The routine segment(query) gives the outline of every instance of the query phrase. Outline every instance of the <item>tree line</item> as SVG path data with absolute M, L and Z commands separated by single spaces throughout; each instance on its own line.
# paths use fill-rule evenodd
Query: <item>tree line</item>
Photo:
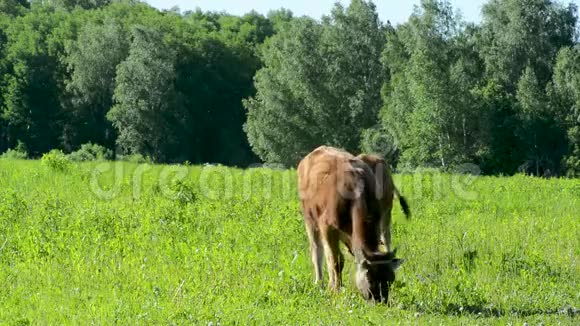
M 293 165 L 320 143 L 355 151 L 380 153 L 401 170 L 423 167 L 453 170 L 468 162 L 478 165 L 485 174 L 510 174 L 524 172 L 540 175 L 580 176 L 580 51 L 577 6 L 548 0 L 491 0 L 483 7 L 481 24 L 467 23 L 448 1 L 422 0 L 405 23 L 395 26 L 379 19 L 376 8 L 371 1 L 353 0 L 346 8 L 337 3 L 329 14 L 320 19 L 297 17 L 287 10 L 272 11 L 266 16 L 251 12 L 242 17 L 213 12 L 168 10 L 160 11 L 136 0 L 0 0 L 0 153 L 16 146 L 34 158 L 56 147 L 70 153 L 89 143 L 98 144 L 120 154 L 141 154 L 159 162 L 218 163 L 243 166 L 259 161 Z
M 233 165 L 242 165 L 258 160 L 251 150 L 242 127 L 246 116 L 241 100 L 255 93 L 252 78 L 261 65 L 257 50 L 266 38 L 273 35 L 276 21 L 285 19 L 285 12 L 273 13 L 270 19 L 252 12 L 242 17 L 217 13 L 160 11 L 138 1 L 55 0 L 47 1 L 0 0 L 0 69 L 2 77 L 0 84 L 0 152 L 21 144 L 32 158 L 56 148 L 71 152 L 88 143 L 98 144 L 119 153 L 139 153 L 158 162 L 216 162 Z

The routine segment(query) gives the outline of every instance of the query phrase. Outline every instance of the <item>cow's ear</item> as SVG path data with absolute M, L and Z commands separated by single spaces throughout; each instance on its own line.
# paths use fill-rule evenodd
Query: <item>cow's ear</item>
M 401 266 L 404 261 L 404 259 L 392 259 L 390 263 L 392 269 L 395 271 Z

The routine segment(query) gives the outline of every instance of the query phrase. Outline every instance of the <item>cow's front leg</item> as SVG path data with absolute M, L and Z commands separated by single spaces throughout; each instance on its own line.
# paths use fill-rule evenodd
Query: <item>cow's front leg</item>
M 381 241 L 385 247 L 387 253 L 392 251 L 391 229 L 391 227 L 390 222 L 389 224 L 384 225 L 383 230 L 381 237 Z
M 380 220 L 380 239 L 381 243 L 385 246 L 386 250 L 386 252 L 391 252 L 392 248 L 391 231 L 391 209 L 388 209 L 386 213 L 384 215 Z

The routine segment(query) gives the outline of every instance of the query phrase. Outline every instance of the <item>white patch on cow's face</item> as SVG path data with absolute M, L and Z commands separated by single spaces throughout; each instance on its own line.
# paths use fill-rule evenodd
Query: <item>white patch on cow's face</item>
M 368 276 L 368 267 L 369 266 L 365 267 L 366 263 L 365 261 L 362 262 L 357 264 L 357 267 L 355 279 L 357 289 L 359 290 L 365 299 L 369 299 L 370 295 L 370 284 Z
M 366 300 L 372 299 L 381 302 L 387 302 L 390 285 L 395 279 L 395 272 L 405 260 L 394 258 L 393 259 L 374 261 L 369 261 L 364 259 L 357 263 L 356 276 L 355 280 L 357 288 Z

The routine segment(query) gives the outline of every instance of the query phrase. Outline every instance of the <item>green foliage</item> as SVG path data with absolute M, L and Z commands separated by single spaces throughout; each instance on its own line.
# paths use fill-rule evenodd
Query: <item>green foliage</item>
M 555 60 L 560 49 L 573 45 L 577 18 L 577 8 L 571 3 L 567 5 L 558 2 L 538 0 L 509 0 L 505 1 L 493 0 L 483 7 L 483 22 L 477 40 L 479 51 L 485 62 L 486 78 L 502 86 L 505 92 L 515 97 L 508 112 L 506 123 L 516 127 L 513 133 L 517 136 L 507 140 L 511 143 L 508 147 L 517 148 L 521 170 L 538 175 L 563 174 L 562 159 L 569 151 L 567 143 L 566 128 L 562 123 L 562 108 L 554 104 L 560 102 L 559 95 L 551 90 L 550 82 L 553 78 Z
M 580 178 L 580 126 L 576 126 L 569 129 L 568 134 L 568 138 L 572 148 L 571 152 L 564 159 L 564 164 L 567 168 L 566 172 L 569 177 L 576 178 Z
M 64 136 L 64 142 L 67 147 L 74 148 L 83 143 L 90 141 L 106 144 L 110 149 L 115 143 L 115 134 L 113 129 L 106 119 L 106 114 L 113 105 L 113 96 L 118 65 L 128 56 L 129 44 L 127 37 L 120 24 L 114 20 L 108 19 L 102 24 L 89 23 L 82 27 L 77 40 L 67 47 L 68 70 L 72 73 L 67 83 L 67 91 L 66 104 L 69 108 L 68 131 Z
M 568 153 L 564 156 L 564 164 L 567 174 L 572 177 L 576 177 L 580 176 L 580 45 L 573 48 L 563 48 L 560 52 L 556 63 L 553 84 L 551 91 L 551 104 L 560 122 L 567 131 L 567 137 L 569 149 Z
M 407 259 L 398 272 L 388 306 L 366 304 L 353 286 L 354 262 L 345 250 L 344 289 L 336 294 L 313 285 L 314 277 L 296 189 L 296 172 L 264 169 L 243 170 L 227 168 L 152 166 L 147 169 L 132 163 L 108 163 L 111 168 L 101 173 L 102 163 L 82 163 L 68 176 L 40 166 L 39 162 L 0 160 L 0 239 L 0 319 L 7 324 L 65 324 L 73 320 L 78 324 L 115 324 L 321 324 L 401 324 L 568 325 L 577 324 L 580 242 L 577 214 L 580 209 L 580 185 L 578 180 L 552 179 L 546 180 L 518 175 L 510 178 L 480 177 L 471 182 L 464 176 L 427 172 L 395 176 L 395 182 L 408 199 L 415 217 L 407 222 L 397 204 L 394 208 L 393 240 L 400 256 Z M 165 171 L 179 168 L 188 172 L 183 178 L 164 178 Z M 80 170 L 90 171 L 91 178 L 83 179 Z M 106 200 L 98 190 L 115 194 Z M 174 194 L 182 190 L 182 199 Z
M 43 5 L 48 5 L 69 10 L 77 8 L 88 9 L 93 9 L 102 7 L 106 6 L 112 2 L 112 0 L 43 0 L 45 1 L 32 0 L 31 2 L 36 3 L 34 2 L 39 2 Z
M 60 150 L 55 149 L 47 153 L 42 156 L 41 161 L 42 165 L 52 170 L 60 172 L 68 172 L 71 170 L 72 166 L 70 159 Z
M 20 15 L 26 12 L 24 11 L 30 7 L 29 1 L 25 0 L 0 0 L 0 15 L 4 14 L 14 16 Z
M 480 158 L 478 163 L 485 174 L 515 173 L 520 166 L 524 156 L 522 149 L 514 145 L 518 143 L 518 138 L 515 132 L 520 124 L 519 120 L 514 109 L 516 100 L 514 96 L 510 95 L 503 87 L 493 81 L 489 81 L 486 85 L 474 89 L 473 93 L 480 107 L 481 115 L 478 119 L 481 121 L 482 128 L 478 135 L 481 146 L 477 149 L 477 153 Z
M 253 77 L 260 64 L 256 51 L 257 44 L 251 42 L 268 37 L 269 30 L 267 22 L 253 14 L 240 17 L 204 14 L 198 13 L 187 17 L 188 25 L 212 21 L 207 32 L 191 31 L 198 38 L 192 41 L 181 39 L 178 46 L 177 65 L 178 69 L 176 87 L 187 113 L 184 119 L 186 127 L 179 138 L 181 143 L 179 161 L 185 159 L 196 163 L 215 162 L 231 165 L 246 165 L 257 160 L 251 151 L 242 128 L 246 116 L 241 99 L 254 95 Z M 259 26 L 252 27 L 251 21 L 255 21 Z
M 28 158 L 28 155 L 26 147 L 23 143 L 19 141 L 17 146 L 13 149 L 9 149 L 4 153 L 0 156 L 0 158 L 7 159 L 20 160 L 24 160 Z
M 375 128 L 373 129 L 368 129 L 363 131 L 361 141 L 361 151 L 364 153 L 373 153 L 386 159 L 391 165 L 396 166 L 400 155 L 399 140 L 388 130 Z
M 439 167 L 446 169 L 475 158 L 477 141 L 475 133 L 479 127 L 475 118 L 474 100 L 470 92 L 472 87 L 477 86 L 477 68 L 479 64 L 477 57 L 469 50 L 470 31 L 461 29 L 461 23 L 456 17 L 449 2 L 423 1 L 421 8 L 416 11 L 408 22 L 397 29 L 389 31 L 388 42 L 383 55 L 383 62 L 392 74 L 383 91 L 384 106 L 381 115 L 383 128 L 392 134 L 395 142 L 402 147 L 401 164 Z
M 234 166 L 247 166 L 260 160 L 291 166 L 312 149 L 324 143 L 356 152 L 374 152 L 383 155 L 400 170 L 414 170 L 419 167 L 451 171 L 467 162 L 478 165 L 485 174 L 513 174 L 519 172 L 546 176 L 579 175 L 580 77 L 577 31 L 578 13 L 575 4 L 540 0 L 492 0 L 484 5 L 481 24 L 468 24 L 457 15 L 449 0 L 422 0 L 408 21 L 395 27 L 380 21 L 372 1 L 352 0 L 345 8 L 339 3 L 321 20 L 295 16 L 283 8 L 264 16 L 253 11 L 241 16 L 199 10 L 182 13 L 178 10 L 160 11 L 141 1 L 79 0 L 0 0 L 0 154 L 24 142 L 29 157 L 36 158 L 56 147 L 68 153 L 88 143 L 101 144 L 109 150 L 124 155 L 138 154 L 159 162 L 219 163 Z
M 527 169 L 532 170 L 535 175 L 541 175 L 546 173 L 545 171 L 541 172 L 540 168 L 544 170 L 556 171 L 560 170 L 560 159 L 567 150 L 567 145 L 565 131 L 557 124 L 555 112 L 551 112 L 547 97 L 532 69 L 528 67 L 522 76 L 519 83 L 516 97 L 519 105 L 518 119 L 522 122 L 518 129 L 521 142 L 524 146 L 526 163 L 521 169 L 525 170 Z M 559 158 L 555 162 L 553 158 Z
M 252 148 L 262 160 L 269 162 L 292 163 L 299 159 L 300 155 L 316 145 L 322 138 L 322 131 L 315 123 L 316 114 L 322 106 L 317 101 L 323 100 L 321 82 L 322 68 L 320 55 L 315 48 L 321 36 L 321 26 L 312 20 L 304 18 L 292 21 L 287 27 L 268 41 L 263 50 L 263 59 L 265 67 L 257 72 L 255 79 L 255 85 L 258 92 L 255 98 L 251 98 L 245 101 L 244 105 L 248 111 L 248 120 L 245 126 L 245 130 Z M 309 106 L 306 101 L 313 101 Z
M 80 149 L 76 151 L 69 154 L 68 157 L 71 161 L 79 162 L 90 161 L 94 161 L 111 160 L 113 157 L 113 152 L 103 146 L 96 144 L 91 143 L 87 143 L 82 145 Z
M 174 12 L 164 13 L 138 1 L 87 1 L 34 1 L 31 7 L 15 17 L 0 14 L 0 117 L 0 152 L 13 147 L 16 139 L 23 139 L 34 158 L 53 148 L 60 148 L 69 152 L 88 142 L 102 144 L 110 150 L 117 150 L 117 143 L 122 143 L 121 150 L 138 151 L 157 160 L 170 161 L 215 162 L 246 165 L 256 160 L 249 146 L 242 127 L 246 119 L 241 100 L 254 94 L 253 77 L 260 65 L 256 47 L 274 32 L 270 20 L 256 13 L 238 17 L 225 14 L 201 13 L 180 15 Z M 142 100 L 136 107 L 159 114 L 147 124 L 137 119 L 121 121 L 122 114 L 116 116 L 117 129 L 106 117 L 113 106 L 125 108 L 137 99 Z M 155 83 L 171 90 L 156 104 L 155 92 L 148 98 L 140 95 L 148 93 L 146 87 L 154 89 Z M 139 127 L 152 123 L 159 116 L 166 120 L 166 127 L 153 128 L 153 132 Z M 151 57 L 157 64 L 147 77 L 147 61 Z M 135 36 L 131 30 L 143 29 L 152 38 Z M 133 88 L 141 83 L 137 78 L 144 78 L 150 83 Z M 114 99 L 115 89 L 120 91 L 119 100 Z M 166 44 L 163 49 L 157 50 L 158 44 Z M 180 114 L 165 112 L 171 108 Z M 168 130 L 174 135 L 164 138 Z M 130 46 L 134 55 L 129 58 Z M 127 67 L 137 69 L 129 73 Z
M 182 206 L 192 204 L 198 200 L 199 196 L 197 193 L 196 187 L 190 183 L 182 181 L 177 180 L 172 183 L 171 188 L 174 193 L 174 197 L 177 203 Z
M 381 24 L 373 4 L 360 0 L 354 0 L 347 9 L 337 4 L 331 14 L 320 23 L 308 18 L 293 19 L 290 23 L 281 25 L 279 33 L 267 41 L 262 50 L 263 67 L 255 76 L 256 96 L 243 102 L 248 112 L 248 119 L 245 129 L 253 151 L 265 161 L 293 165 L 306 153 L 321 143 L 337 146 L 353 151 L 359 150 L 361 131 L 374 125 L 380 105 L 379 93 L 384 77 L 379 59 L 384 43 Z
M 0 155 L 0 158 L 5 159 L 20 160 L 24 160 L 28 158 L 28 154 L 26 152 L 20 151 L 16 149 L 8 149 L 6 152 Z
M 294 17 L 293 13 L 290 10 L 282 8 L 278 10 L 269 11 L 267 18 L 268 16 L 268 18 L 271 22 L 275 31 L 278 32 L 283 29 L 284 29 L 286 25 L 292 21 Z
M 571 3 L 567 6 L 558 2 L 541 0 L 491 0 L 482 8 L 483 20 L 479 42 L 479 47 L 486 64 L 486 70 L 489 78 L 499 83 L 512 93 L 516 91 L 518 83 L 527 66 L 531 65 L 537 76 L 539 85 L 543 88 L 550 79 L 554 60 L 561 47 L 572 45 L 577 19 L 576 7 Z
M 127 60 L 120 64 L 118 68 L 114 98 L 117 103 L 108 114 L 108 118 L 119 132 L 118 143 L 126 153 L 140 153 L 151 156 L 155 160 L 163 160 L 169 157 L 174 153 L 177 140 L 176 129 L 180 128 L 179 124 L 181 113 L 179 103 L 176 103 L 175 80 L 175 54 L 164 42 L 160 33 L 144 27 L 133 27 L 132 32 L 132 42 Z
M 7 72 L 3 77 L 2 89 L 3 97 L 3 116 L 12 139 L 20 139 L 25 143 L 31 155 L 36 156 L 47 151 L 58 143 L 59 133 L 62 129 L 62 108 L 59 101 L 59 94 L 61 94 L 61 81 L 59 55 L 57 48 L 59 41 L 52 39 L 52 33 L 59 22 L 64 19 L 62 14 L 54 13 L 43 7 L 32 10 L 30 14 L 13 18 L 6 31 L 7 43 L 4 51 L 7 62 Z
M 400 148 L 400 164 L 409 169 L 418 166 L 437 167 L 447 170 L 467 162 L 475 163 L 487 174 L 524 172 L 537 175 L 562 175 L 566 164 L 561 160 L 575 151 L 566 134 L 572 125 L 565 118 L 570 107 L 565 99 L 570 92 L 549 83 L 553 76 L 554 59 L 561 48 L 572 44 L 577 16 L 574 5 L 566 7 L 549 1 L 523 0 L 491 1 L 485 5 L 483 12 L 484 20 L 480 26 L 464 24 L 454 13 L 449 1 L 424 0 L 408 22 L 393 29 L 387 29 L 387 43 L 383 56 L 383 63 L 391 74 L 383 89 L 383 108 L 380 115 L 381 129 L 393 143 L 390 147 Z M 572 61 L 561 59 L 561 65 Z M 579 75 L 573 71 L 565 76 Z

